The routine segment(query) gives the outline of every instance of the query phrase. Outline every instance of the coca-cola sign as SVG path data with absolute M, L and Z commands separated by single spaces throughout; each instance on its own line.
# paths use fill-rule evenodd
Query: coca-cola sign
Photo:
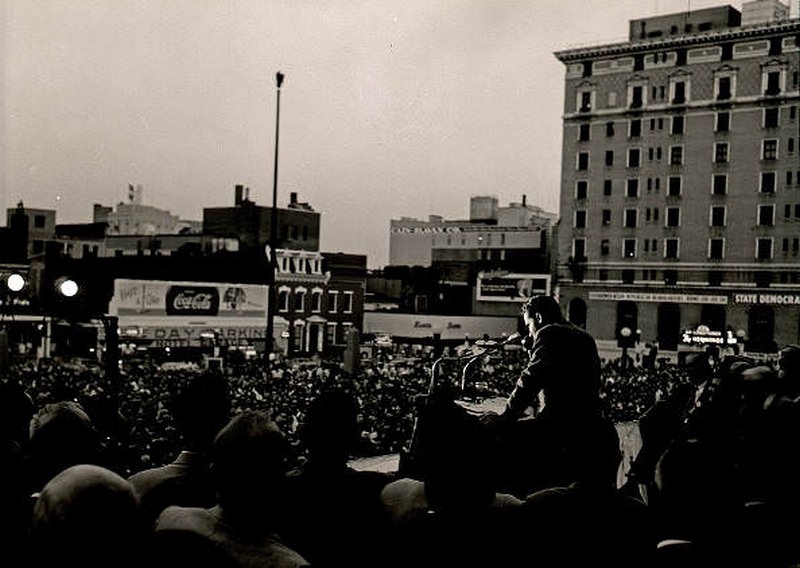
M 209 315 L 214 316 L 218 314 L 219 306 L 219 294 L 217 288 L 211 287 L 170 286 L 167 292 L 166 299 L 166 311 L 168 315 Z

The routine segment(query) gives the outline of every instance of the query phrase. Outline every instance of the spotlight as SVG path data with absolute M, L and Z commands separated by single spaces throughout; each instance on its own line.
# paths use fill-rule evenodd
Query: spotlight
M 62 280 L 57 283 L 57 289 L 59 293 L 65 297 L 70 298 L 76 296 L 79 291 L 79 287 L 77 283 L 71 279 L 67 278 Z
M 25 278 L 21 274 L 17 273 L 13 273 L 8 276 L 6 280 L 6 284 L 9 290 L 13 292 L 17 292 L 21 291 L 24 287 L 26 283 Z

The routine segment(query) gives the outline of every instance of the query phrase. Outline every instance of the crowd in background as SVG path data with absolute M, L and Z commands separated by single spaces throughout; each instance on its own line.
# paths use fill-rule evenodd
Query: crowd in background
M 359 406 L 360 438 L 353 455 L 361 457 L 398 453 L 409 443 L 415 416 L 415 399 L 428 393 L 431 381 L 431 367 L 435 359 L 430 352 L 420 352 L 415 358 L 385 354 L 362 362 L 357 376 L 345 378 L 340 365 L 316 361 L 299 363 L 285 360 L 273 365 L 268 377 L 261 362 L 248 362 L 223 371 L 230 385 L 234 410 L 256 409 L 268 412 L 293 444 L 297 446 L 296 431 L 307 404 L 332 382 L 346 382 L 355 395 Z M 81 369 L 52 362 L 14 365 L 6 381 L 24 385 L 37 408 L 62 400 L 73 400 L 80 403 L 104 429 L 121 437 L 108 442 L 118 445 L 116 452 L 127 473 L 167 461 L 175 452 L 179 442 L 168 407 L 171 392 L 198 370 L 163 369 L 153 362 L 138 360 L 135 365 L 125 365 L 117 384 L 109 384 L 99 368 Z M 634 365 L 622 371 L 617 361 L 607 361 L 603 368 L 603 395 L 609 416 L 616 422 L 634 421 L 657 400 L 666 396 L 677 386 L 687 381 L 685 369 L 675 365 L 663 364 L 656 370 Z M 471 369 L 463 393 L 486 398 L 507 396 L 525 362 L 522 351 L 509 351 L 502 355 L 493 354 Z M 437 380 L 460 381 L 464 360 L 443 364 Z M 123 420 L 125 437 L 120 434 Z
M 150 547 L 153 527 L 160 538 L 152 550 L 165 565 L 288 566 L 386 565 L 390 566 L 583 565 L 589 559 L 631 566 L 726 565 L 796 567 L 800 554 L 793 512 L 800 506 L 798 432 L 800 349 L 792 348 L 778 367 L 742 357 L 715 358 L 713 353 L 698 353 L 682 364 L 614 360 L 602 362 L 602 394 L 606 417 L 615 423 L 639 422 L 642 444 L 625 485 L 617 479 L 620 451 L 589 447 L 591 470 L 562 470 L 561 482 L 506 491 L 494 476 L 495 434 L 446 398 L 432 397 L 431 385 L 452 387 L 441 392 L 476 400 L 507 396 L 527 361 L 524 350 L 450 352 L 433 377 L 433 353 L 384 353 L 362 361 L 354 377 L 336 362 L 276 360 L 267 371 L 262 362 L 250 361 L 216 371 L 166 370 L 147 360 L 122 367 L 119 377 L 49 362 L 12 365 L 0 383 L 6 462 L 0 485 L 7 498 L 35 494 L 34 505 L 19 498 L 2 523 L 7 553 L 44 543 L 42 552 L 13 565 L 45 566 L 57 558 L 81 559 L 85 566 L 110 565 L 108 557 L 126 550 L 119 538 L 149 543 L 113 565 L 134 565 Z M 107 521 L 146 504 L 141 495 L 165 471 L 189 471 L 194 456 L 204 456 L 195 466 L 194 499 L 178 500 L 175 486 L 149 492 L 145 531 Z M 359 476 L 345 464 L 352 458 L 405 452 L 419 424 L 424 424 L 411 465 L 391 474 Z M 225 408 L 199 412 L 176 404 L 200 380 L 217 381 L 225 393 Z M 32 525 L 16 526 L 13 522 L 32 514 Z M 285 489 L 283 464 L 293 471 Z M 76 446 L 89 432 L 98 439 Z M 536 452 L 534 445 L 522 445 L 517 450 Z M 186 426 L 194 420 L 194 438 Z

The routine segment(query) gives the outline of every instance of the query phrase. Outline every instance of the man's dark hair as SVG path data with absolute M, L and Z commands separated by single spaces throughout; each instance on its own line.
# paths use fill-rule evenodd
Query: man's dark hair
M 558 303 L 552 296 L 540 295 L 528 298 L 523 305 L 522 309 L 522 313 L 531 317 L 536 313 L 540 314 L 545 323 L 563 322 L 564 318 Z
M 184 438 L 184 443 L 193 449 L 200 450 L 211 444 L 215 436 L 230 418 L 231 402 L 229 388 L 226 378 L 217 373 L 211 371 L 198 375 L 191 375 L 176 388 L 172 395 L 171 402 L 171 410 L 176 423 Z
M 796 345 L 788 345 L 781 349 L 779 353 L 782 367 L 785 373 L 797 373 L 800 369 L 800 346 Z

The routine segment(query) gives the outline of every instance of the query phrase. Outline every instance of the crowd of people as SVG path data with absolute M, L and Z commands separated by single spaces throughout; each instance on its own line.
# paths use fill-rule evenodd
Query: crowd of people
M 601 363 L 599 389 L 600 413 L 612 422 L 639 422 L 643 444 L 624 486 L 616 479 L 622 454 L 599 443 L 577 445 L 586 456 L 579 470 L 558 470 L 545 483 L 507 484 L 495 464 L 507 463 L 499 451 L 535 452 L 519 432 L 498 443 L 504 431 L 453 404 L 460 394 L 475 399 L 509 396 L 529 363 L 526 350 L 475 349 L 477 366 L 462 376 L 464 359 L 452 360 L 432 384 L 432 365 L 440 353 L 423 352 L 410 357 L 387 352 L 363 362 L 354 376 L 336 362 L 275 362 L 266 374 L 262 362 L 247 362 L 218 371 L 162 370 L 154 363 L 139 360 L 110 381 L 98 370 L 32 362 L 13 365 L 1 380 L 4 464 L 0 484 L 8 507 L 3 521 L 4 565 L 41 565 L 73 561 L 90 566 L 138 566 L 149 563 L 221 566 L 401 566 L 582 565 L 589 559 L 633 566 L 746 565 L 788 568 L 800 562 L 800 547 L 791 515 L 800 504 L 797 413 L 800 390 L 800 348 L 786 348 L 775 366 L 737 356 L 719 360 L 700 353 L 685 364 L 621 365 L 616 360 Z M 347 465 L 353 457 L 415 452 L 395 473 L 357 472 Z M 558 461 L 558 452 L 546 454 L 548 461 Z M 468 389 L 458 390 L 463 377 Z

